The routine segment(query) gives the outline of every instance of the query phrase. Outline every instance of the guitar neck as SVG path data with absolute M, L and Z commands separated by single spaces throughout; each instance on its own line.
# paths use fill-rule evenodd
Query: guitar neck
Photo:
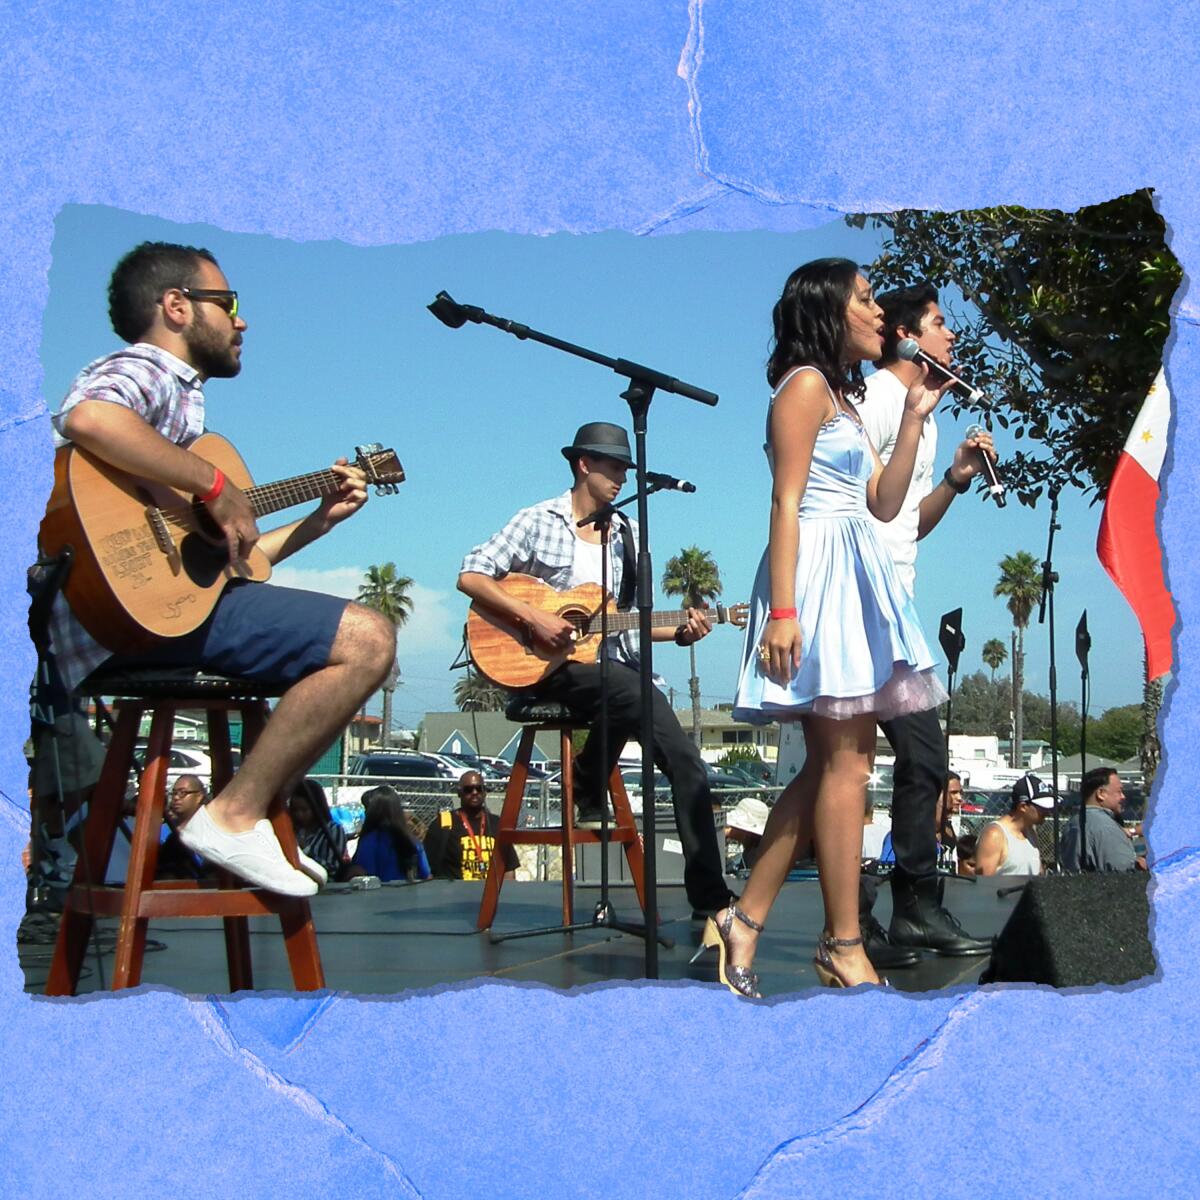
M 609 614 L 608 630 L 611 635 L 640 627 L 640 613 L 636 610 Z M 686 609 L 654 611 L 651 615 L 651 628 L 675 627 L 687 622 L 688 614 Z M 727 610 L 722 604 L 706 611 L 717 624 L 727 621 Z M 593 632 L 599 632 L 599 614 L 593 620 Z
M 251 487 L 245 491 L 256 516 L 265 515 L 315 499 L 334 494 L 339 489 L 340 480 L 331 470 L 325 469 L 262 485 Z

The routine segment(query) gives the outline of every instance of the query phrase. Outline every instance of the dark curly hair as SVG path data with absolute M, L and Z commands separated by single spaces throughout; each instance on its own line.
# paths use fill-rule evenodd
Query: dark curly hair
M 767 381 L 775 388 L 790 368 L 802 365 L 814 366 L 822 372 L 831 388 L 847 396 L 863 395 L 864 381 L 860 363 L 844 363 L 845 313 L 860 269 L 853 261 L 842 258 L 824 258 L 804 264 L 791 273 L 773 310 L 774 342 L 767 366 Z
M 137 342 L 147 331 L 154 321 L 155 307 L 166 289 L 193 285 L 202 259 L 218 265 L 212 253 L 206 249 L 161 242 L 143 242 L 127 253 L 118 263 L 111 276 L 108 289 L 110 321 L 116 334 L 129 344 Z

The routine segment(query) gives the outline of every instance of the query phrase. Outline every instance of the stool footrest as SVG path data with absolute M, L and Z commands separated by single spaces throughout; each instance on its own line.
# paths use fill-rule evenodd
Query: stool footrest
M 161 887 L 141 892 L 138 899 L 136 914 L 139 918 L 263 916 L 277 915 L 295 903 L 297 899 L 257 889 L 225 889 L 200 887 L 181 880 L 182 887 Z M 122 914 L 125 892 L 123 887 L 95 887 L 77 886 L 70 890 L 71 907 L 77 912 L 116 917 Z
M 551 844 L 561 847 L 565 830 L 560 826 L 511 830 L 501 829 L 497 832 L 496 840 L 499 845 L 532 845 Z M 638 841 L 637 829 L 613 826 L 609 831 L 608 840 L 611 844 L 624 844 Z M 571 844 L 598 843 L 602 840 L 600 831 L 591 829 L 583 830 L 576 828 L 571 833 Z

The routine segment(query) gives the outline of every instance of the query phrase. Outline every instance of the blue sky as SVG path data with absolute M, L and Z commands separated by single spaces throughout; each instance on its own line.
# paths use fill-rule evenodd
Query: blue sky
M 120 345 L 107 320 L 105 288 L 114 262 L 138 240 L 159 239 L 208 246 L 222 263 L 248 322 L 241 375 L 207 385 L 209 427 L 235 442 L 259 483 L 313 469 L 369 440 L 395 447 L 409 477 L 396 497 L 374 499 L 359 516 L 275 571 L 279 582 L 353 595 L 368 564 L 392 561 L 415 581 L 413 616 L 398 638 L 402 683 L 394 702 L 396 724 L 414 726 L 425 711 L 449 708 L 456 674 L 447 671 L 459 644 L 467 604 L 453 586 L 463 554 L 521 507 L 565 489 L 570 479 L 559 450 L 588 419 L 629 423 L 620 378 L 599 367 L 484 326 L 445 329 L 424 308 L 438 291 L 615 357 L 630 358 L 721 394 L 715 410 L 663 393 L 654 400 L 649 423 L 649 467 L 694 480 L 697 494 L 662 493 L 650 500 L 655 581 L 671 555 L 692 543 L 711 551 L 721 570 L 727 601 L 746 599 L 766 539 L 769 480 L 762 448 L 771 308 L 790 269 L 813 257 L 838 253 L 868 264 L 877 252 L 877 235 L 837 223 L 806 233 L 693 233 L 641 238 L 622 233 L 536 237 L 480 233 L 403 246 L 363 248 L 338 242 L 300 243 L 170 222 L 97 206 L 67 206 L 58 217 L 42 343 L 43 397 L 53 411 L 82 364 Z M 992 636 L 1008 642 L 1012 619 L 992 592 L 1001 556 L 1023 548 L 1042 560 L 1047 540 L 1048 502 L 1031 511 L 1013 502 L 1002 511 L 972 495 L 959 499 L 919 552 L 917 605 L 932 643 L 940 613 L 962 605 L 967 644 L 959 672 L 980 668 L 979 649 Z M 1141 699 L 1142 642 L 1136 620 L 1094 555 L 1100 509 L 1069 490 L 1062 494 L 1055 552 L 1059 697 L 1079 701 L 1073 630 L 1085 607 L 1092 636 L 1092 714 Z M 741 638 L 720 628 L 697 649 L 703 702 L 731 700 Z M 1048 692 L 1046 626 L 1027 630 L 1027 687 Z M 657 670 L 686 698 L 688 655 L 667 645 L 656 653 Z M 967 425 L 942 412 L 939 421 L 939 470 Z M 1001 459 L 1014 447 L 1007 433 L 995 431 Z

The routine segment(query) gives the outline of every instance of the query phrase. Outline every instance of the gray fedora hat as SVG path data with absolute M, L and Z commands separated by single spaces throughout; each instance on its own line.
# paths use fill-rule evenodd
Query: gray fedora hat
M 571 445 L 562 448 L 562 455 L 570 461 L 582 454 L 609 458 L 630 467 L 634 466 L 626 430 L 621 426 L 605 422 L 593 422 L 585 424 L 579 428 Z

